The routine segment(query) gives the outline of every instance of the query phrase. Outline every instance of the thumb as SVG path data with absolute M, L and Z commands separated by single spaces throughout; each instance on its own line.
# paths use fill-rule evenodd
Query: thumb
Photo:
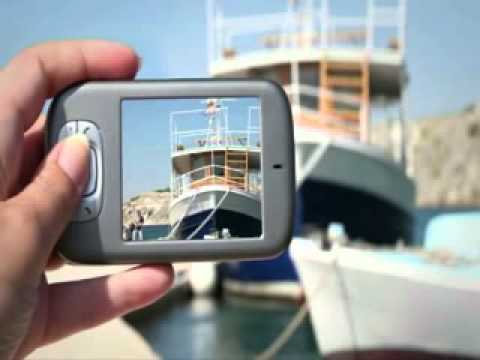
M 39 273 L 31 269 L 43 272 L 53 247 L 68 223 L 79 202 L 80 195 L 85 185 L 88 174 L 89 154 L 88 139 L 83 135 L 75 135 L 56 145 L 45 161 L 37 176 L 24 190 L 24 191 L 8 201 L 8 216 L 9 220 L 5 225 L 6 230 L 15 240 L 18 257 L 15 262 L 18 272 L 16 274 Z

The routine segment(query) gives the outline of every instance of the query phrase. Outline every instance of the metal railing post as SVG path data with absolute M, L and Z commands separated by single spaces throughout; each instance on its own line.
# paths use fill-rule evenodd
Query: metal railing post
M 329 26 L 329 22 L 328 20 L 329 14 L 329 0 L 323 0 L 321 6 L 321 19 L 320 34 L 321 42 L 320 46 L 323 50 L 324 49 L 328 48 Z
M 215 59 L 215 46 L 216 28 L 215 23 L 216 25 L 215 12 L 216 0 L 207 0 L 206 12 L 207 32 L 207 37 L 208 59 L 208 63 L 211 65 Z
M 224 123 L 224 132 L 223 130 L 224 145 L 227 147 L 231 145 L 229 140 L 227 137 L 227 133 L 229 133 L 229 109 L 230 108 L 226 107 L 223 109 Z M 220 126 L 221 128 L 221 123 Z
M 308 45 L 305 47 L 313 47 L 314 43 L 313 38 L 314 40 L 314 21 L 315 17 L 314 6 L 314 0 L 307 0 L 306 7 L 306 11 L 304 12 L 304 16 L 306 16 L 308 20 L 306 21 L 306 25 L 303 29 L 303 35 L 302 33 L 303 38 L 309 40 L 303 45 Z
M 250 107 L 248 112 L 247 127 L 247 148 L 250 148 L 250 130 L 251 124 L 252 108 Z
M 280 44 L 280 48 L 285 48 L 287 44 L 287 35 L 290 30 L 292 17 L 293 13 L 293 6 L 291 1 L 288 1 L 286 13 L 285 11 L 285 18 L 283 24 L 281 25 Z
M 217 9 L 215 17 L 215 27 L 216 25 L 215 32 L 215 44 L 216 48 L 215 51 L 216 55 L 215 57 L 220 59 L 223 58 L 222 50 L 225 48 L 225 38 L 224 21 L 222 12 L 218 9 Z
M 300 80 L 299 67 L 299 63 L 295 61 L 296 62 L 291 62 L 291 85 L 293 96 L 293 101 L 294 105 L 299 106 L 301 106 L 300 101 L 300 87 L 299 89 Z
M 400 133 L 400 161 L 404 169 L 408 171 L 407 167 L 408 167 L 406 151 L 406 147 L 407 137 L 405 117 L 406 113 L 407 104 L 406 87 L 405 81 L 406 80 L 402 79 L 400 94 L 400 107 L 399 111 Z
M 398 29 L 399 49 L 401 57 L 403 57 L 405 53 L 406 41 L 406 19 L 407 5 L 407 1 L 405 0 L 399 0 L 399 7 L 398 12 L 399 10 Z
M 367 10 L 366 33 L 366 48 L 369 54 L 373 49 L 374 47 L 375 17 L 375 0 L 368 0 L 367 6 Z

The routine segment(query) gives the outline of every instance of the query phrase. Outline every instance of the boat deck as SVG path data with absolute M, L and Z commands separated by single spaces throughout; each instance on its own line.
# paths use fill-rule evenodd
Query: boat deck
M 210 74 L 215 77 L 230 76 L 246 76 L 251 69 L 270 68 L 279 65 L 288 64 L 296 62 L 301 63 L 320 63 L 328 59 L 331 62 L 354 63 L 363 63 L 367 57 L 367 52 L 362 50 L 354 49 L 327 49 L 309 48 L 303 49 L 295 48 L 266 49 L 254 51 L 231 58 L 217 60 L 210 65 Z M 386 49 L 384 50 L 380 49 L 372 52 L 368 57 L 370 68 L 372 91 L 372 95 L 379 94 L 398 96 L 400 87 L 405 80 L 404 75 L 405 70 L 404 67 L 403 57 L 397 52 Z

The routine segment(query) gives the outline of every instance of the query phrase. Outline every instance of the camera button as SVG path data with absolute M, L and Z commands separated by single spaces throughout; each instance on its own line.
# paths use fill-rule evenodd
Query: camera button
M 88 138 L 90 147 L 90 161 L 88 182 L 82 194 L 80 204 L 74 216 L 74 221 L 79 222 L 89 221 L 98 217 L 100 210 L 103 196 L 102 192 L 103 174 L 102 175 L 103 154 L 102 141 L 100 131 L 96 125 L 90 121 L 78 120 L 77 122 L 77 133 L 83 134 Z
M 99 205 L 97 200 L 93 197 L 87 197 L 82 199 L 82 200 L 74 215 L 74 221 L 80 222 L 87 221 L 94 219 L 98 215 L 99 209 Z
M 88 182 L 82 195 L 84 197 L 88 196 L 94 193 L 96 189 L 97 175 L 97 159 L 96 152 L 94 149 L 90 148 L 90 162 Z
M 69 121 L 63 125 L 59 132 L 57 143 L 77 133 L 77 129 L 78 129 L 77 125 L 77 121 Z
M 95 148 L 100 148 L 100 136 L 98 128 L 92 123 L 88 121 L 84 121 L 80 120 L 76 123 L 78 123 L 78 130 L 77 128 L 78 133 L 83 134 L 88 138 L 91 146 Z

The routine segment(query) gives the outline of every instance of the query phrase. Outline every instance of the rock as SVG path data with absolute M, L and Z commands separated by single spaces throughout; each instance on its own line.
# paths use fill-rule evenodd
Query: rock
M 417 186 L 417 205 L 422 206 L 480 206 L 480 103 L 469 105 L 464 110 L 452 115 L 407 122 L 406 137 L 407 173 L 414 178 Z M 381 146 L 398 159 L 398 139 L 398 126 L 384 122 L 372 127 L 371 139 L 373 143 Z
M 170 192 L 146 192 L 133 197 L 123 204 L 123 218 L 124 224 L 135 222 L 137 215 L 136 215 L 139 210 L 144 217 L 145 225 L 152 225 L 167 224 L 169 223 L 168 219 L 170 198 Z

